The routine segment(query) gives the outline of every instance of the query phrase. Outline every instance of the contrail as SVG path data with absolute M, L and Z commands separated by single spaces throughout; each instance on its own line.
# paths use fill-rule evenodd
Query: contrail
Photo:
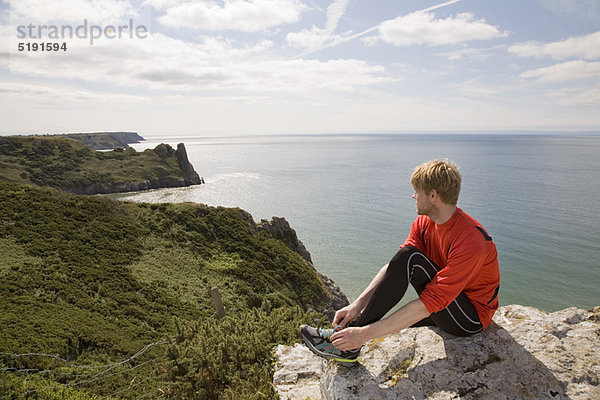
M 439 4 L 422 10 L 416 12 L 426 12 L 441 8 L 461 1 L 463 0 L 452 0 L 444 3 Z
M 383 22 L 373 27 L 356 34 L 342 38 L 337 39 L 333 41 L 318 48 L 307 51 L 296 56 L 293 58 L 299 58 L 316 52 L 321 50 L 325 48 L 332 47 L 345 42 L 350 41 L 361 36 L 363 36 L 379 29 Z M 448 6 L 459 2 L 463 0 L 451 0 L 446 2 L 426 8 L 422 10 L 414 11 L 417 12 L 427 12 L 447 6 Z

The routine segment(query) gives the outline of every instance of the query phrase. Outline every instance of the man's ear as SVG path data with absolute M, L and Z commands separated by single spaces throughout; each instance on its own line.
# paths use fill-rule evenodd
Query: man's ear
M 432 190 L 429 195 L 431 198 L 433 200 L 437 198 L 439 198 L 439 193 L 435 190 L 437 189 L 432 189 Z

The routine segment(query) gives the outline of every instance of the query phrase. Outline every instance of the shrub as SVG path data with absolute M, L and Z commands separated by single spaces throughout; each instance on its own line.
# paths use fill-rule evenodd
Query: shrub
M 16 399 L 52 399 L 60 397 L 85 400 L 102 396 L 126 399 L 149 398 L 196 399 L 273 398 L 271 352 L 275 344 L 296 342 L 298 325 L 318 317 L 307 311 L 323 309 L 324 291 L 313 268 L 283 243 L 264 232 L 257 232 L 249 215 L 241 210 L 190 204 L 140 204 L 115 201 L 107 198 L 76 196 L 50 189 L 0 182 L 0 309 L 0 372 L 0 389 Z M 219 286 L 227 311 L 224 320 L 217 320 L 208 290 L 213 286 Z M 160 343 L 168 338 L 170 345 L 158 345 L 134 358 L 148 343 Z M 17 356 L 27 353 L 45 353 L 57 357 Z M 90 377 L 102 371 L 107 371 L 82 383 L 82 375 Z
M 185 399 L 190 398 L 212 399 L 227 398 L 258 399 L 272 399 L 275 395 L 272 384 L 273 360 L 271 355 L 276 344 L 290 344 L 297 340 L 299 325 L 311 317 L 297 307 L 284 307 L 272 309 L 269 301 L 265 301 L 260 308 L 245 310 L 236 314 L 229 314 L 222 320 L 208 319 L 197 324 L 185 326 L 178 325 L 178 334 L 167 351 L 169 361 L 162 375 L 162 389 L 169 398 Z

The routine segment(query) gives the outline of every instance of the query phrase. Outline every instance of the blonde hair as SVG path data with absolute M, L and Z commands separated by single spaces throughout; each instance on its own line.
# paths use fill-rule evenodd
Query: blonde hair
M 444 203 L 454 205 L 457 203 L 460 191 L 462 178 L 458 167 L 447 159 L 443 160 L 435 160 L 424 163 L 416 167 L 413 172 L 411 178 L 411 183 L 414 189 L 422 190 L 428 195 L 434 188 Z

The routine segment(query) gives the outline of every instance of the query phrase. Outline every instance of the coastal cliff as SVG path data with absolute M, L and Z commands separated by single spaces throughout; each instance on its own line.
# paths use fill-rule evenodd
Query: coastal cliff
M 194 169 L 191 163 L 189 162 L 186 149 L 184 143 L 179 143 L 176 150 L 172 149 L 169 145 L 163 144 L 158 145 L 154 150 L 161 158 L 175 157 L 178 165 L 182 173 L 183 181 L 185 186 L 202 184 L 201 179 L 198 174 Z
M 0 180 L 5 181 L 51 187 L 77 194 L 92 195 L 136 191 L 169 187 L 179 187 L 202 184 L 202 180 L 189 161 L 184 144 L 179 143 L 176 150 L 166 144 L 160 144 L 155 149 L 138 152 L 134 149 L 118 147 L 111 151 L 95 151 L 87 147 L 84 140 L 76 140 L 67 135 L 55 136 L 28 136 L 0 137 Z M 128 134 L 122 137 L 116 135 L 119 140 L 132 140 L 139 136 L 134 133 Z M 97 140 L 105 134 L 89 134 L 81 139 L 91 137 Z
M 469 338 L 454 337 L 434 328 L 425 327 L 405 329 L 399 333 L 369 342 L 362 350 L 358 364 L 352 367 L 343 367 L 314 355 L 303 345 L 285 346 L 281 345 L 275 350 L 276 366 L 274 384 L 281 400 L 306 399 L 348 400 L 353 399 L 429 399 L 433 400 L 462 399 L 600 399 L 600 307 L 587 311 L 575 308 L 549 313 L 530 307 L 512 305 L 499 308 L 494 318 L 495 323 L 484 332 Z
M 332 321 L 336 311 L 337 310 L 346 306 L 349 302 L 346 296 L 335 282 L 314 268 L 310 254 L 304 245 L 298 238 L 296 232 L 283 217 L 274 217 L 269 221 L 262 219 L 257 225 L 257 231 L 266 231 L 275 238 L 282 241 L 289 248 L 301 256 L 319 278 L 327 294 L 323 299 L 323 303 L 326 305 L 324 310 L 320 311 L 324 313 L 328 320 Z

